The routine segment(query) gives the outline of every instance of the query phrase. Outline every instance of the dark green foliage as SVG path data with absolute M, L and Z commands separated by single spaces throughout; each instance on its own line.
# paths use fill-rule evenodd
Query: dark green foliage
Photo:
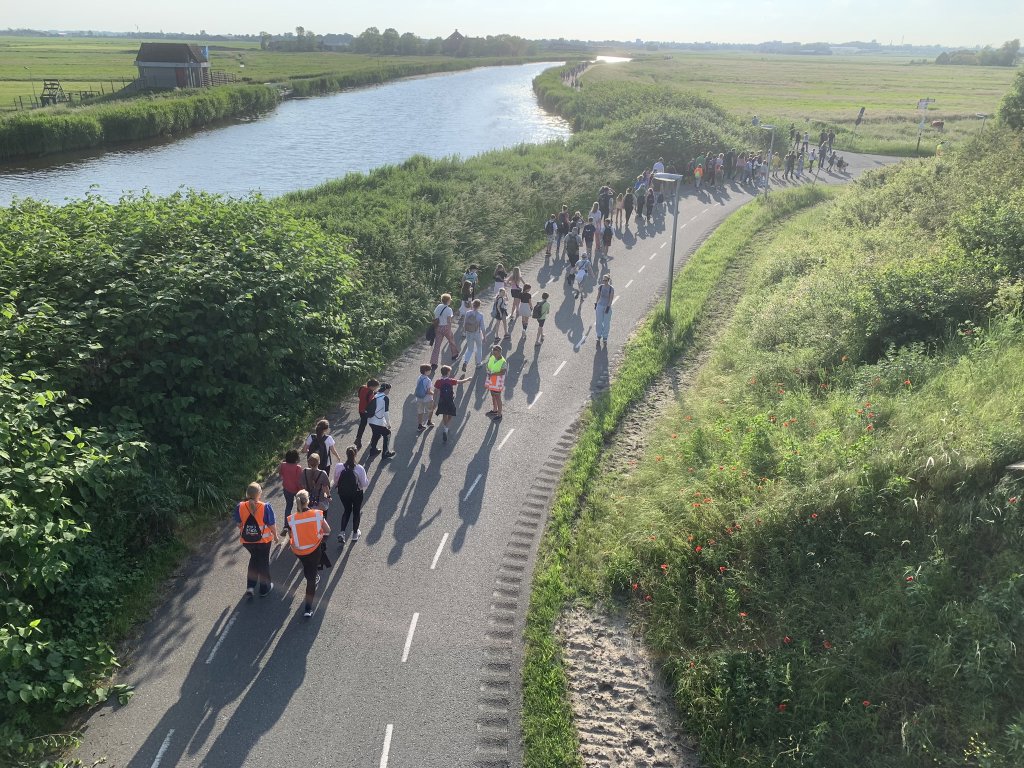
M 278 90 L 262 85 L 239 85 L 204 89 L 187 93 L 143 97 L 71 109 L 49 109 L 30 112 L 20 112 L 0 120 L 0 160 L 85 149 L 124 142 L 178 135 L 222 120 L 255 116 L 273 108 L 279 100 Z
M 1004 97 L 999 108 L 999 120 L 1013 130 L 1018 131 L 1024 129 L 1024 67 L 1018 71 L 1011 88 Z

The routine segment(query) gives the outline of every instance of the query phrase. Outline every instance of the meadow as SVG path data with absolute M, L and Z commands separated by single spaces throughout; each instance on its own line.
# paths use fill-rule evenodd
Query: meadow
M 649 55 L 626 64 L 593 66 L 584 76 L 585 88 L 602 88 L 612 82 L 654 85 L 697 94 L 710 99 L 749 122 L 756 114 L 763 123 L 775 124 L 788 137 L 789 124 L 815 132 L 822 126 L 837 128 L 837 146 L 850 151 L 910 155 L 916 148 L 920 114 L 916 109 L 919 98 L 935 98 L 927 111 L 927 120 L 945 120 L 944 135 L 927 126 L 921 144 L 922 154 L 933 154 L 938 141 L 945 140 L 949 146 L 982 130 L 977 113 L 993 114 L 1016 74 L 1013 68 L 914 64 L 908 59 L 889 57 L 831 56 L 791 56 L 729 52 Z M 864 122 L 857 128 L 854 123 L 861 106 L 865 107 Z

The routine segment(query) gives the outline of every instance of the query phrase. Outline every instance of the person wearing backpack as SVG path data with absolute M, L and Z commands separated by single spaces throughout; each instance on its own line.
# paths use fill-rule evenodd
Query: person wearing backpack
M 471 306 L 471 310 L 466 314 L 463 325 L 466 341 L 466 349 L 463 359 L 462 372 L 466 372 L 468 364 L 476 360 L 476 368 L 483 363 L 484 357 L 483 351 L 485 318 L 480 310 L 481 303 L 480 299 L 474 299 Z
M 455 386 L 471 381 L 469 377 L 458 379 L 451 375 L 452 370 L 450 366 L 441 366 L 440 372 L 441 376 L 434 383 L 434 390 L 437 396 L 437 407 L 436 414 L 442 417 L 442 441 L 448 442 L 449 426 L 452 420 L 457 414 L 455 398 Z
M 543 343 L 544 337 L 544 327 L 546 319 L 550 311 L 549 294 L 545 292 L 541 295 L 541 300 L 534 305 L 532 315 L 538 324 L 537 336 L 536 337 L 535 346 Z
M 304 490 L 296 494 L 296 510 L 287 520 L 291 549 L 301 563 L 306 582 L 304 609 L 304 617 L 309 619 L 312 615 L 316 588 L 320 580 L 319 570 L 323 567 L 331 567 L 324 551 L 324 539 L 331 531 L 322 510 L 310 506 L 309 494 Z
M 566 238 L 566 255 L 568 260 L 569 266 L 566 272 L 566 280 L 571 283 L 576 270 L 576 265 L 579 260 L 581 239 L 574 227 L 569 233 Z
M 422 432 L 435 425 L 431 419 L 433 407 L 433 393 L 430 376 L 431 368 L 430 364 L 422 364 L 420 368 L 420 374 L 416 382 L 414 393 L 417 406 L 418 432 Z M 426 424 L 423 423 L 426 417 Z
M 528 324 L 533 312 L 532 287 L 530 284 L 524 284 L 521 294 L 521 300 L 519 306 L 519 317 L 522 323 L 523 337 L 525 338 L 528 328 Z
M 253 598 L 258 584 L 261 597 L 268 594 L 274 587 L 270 577 L 270 565 L 269 560 L 271 545 L 277 534 L 275 516 L 270 504 L 261 501 L 262 487 L 254 482 L 247 487 L 245 501 L 239 502 L 234 511 L 233 519 L 239 525 L 240 542 L 250 555 L 247 573 L 246 598 Z
M 602 235 L 602 241 L 603 249 L 600 257 L 602 261 L 607 262 L 610 247 L 614 239 L 614 230 L 612 226 L 611 220 L 606 220 L 604 229 Z
M 509 313 L 508 302 L 505 288 L 502 288 L 497 291 L 491 310 L 491 317 L 496 321 L 494 325 L 495 333 L 494 341 L 497 342 L 503 338 L 507 339 L 511 338 L 508 322 Z
M 319 468 L 319 455 L 311 452 L 307 457 L 308 468 L 303 469 L 301 478 L 303 490 L 307 493 L 310 506 L 325 512 L 330 508 L 330 480 L 327 472 Z
M 375 456 L 381 452 L 377 447 L 379 441 L 383 438 L 383 459 L 391 459 L 397 454 L 389 449 L 390 436 L 392 432 L 389 415 L 390 402 L 388 394 L 392 388 L 390 383 L 381 383 L 379 390 L 370 403 L 367 411 L 368 421 L 373 435 L 370 445 L 371 454 Z
M 562 254 L 561 247 L 563 239 L 568 235 L 570 228 L 570 218 L 567 205 L 563 204 L 557 219 L 557 237 L 555 247 L 555 255 L 557 259 Z
M 432 321 L 435 332 L 435 339 L 431 356 L 431 369 L 436 370 L 443 340 L 447 340 L 452 361 L 457 360 L 459 356 L 459 347 L 456 343 L 453 334 L 454 311 L 450 305 L 452 298 L 450 294 L 446 293 L 440 297 L 440 302 L 435 308 Z
M 556 214 L 552 213 L 544 226 L 544 233 L 546 237 L 546 244 L 545 257 L 551 257 L 552 247 L 555 243 L 558 233 L 558 224 L 556 218 Z
M 589 257 L 585 256 L 577 265 L 575 275 L 575 285 L 573 293 L 573 298 L 580 298 L 582 303 L 582 299 L 586 294 L 584 287 L 584 282 L 590 271 L 591 263 Z
M 329 434 L 330 426 L 329 420 L 321 419 L 315 424 L 315 433 L 310 434 L 306 439 L 304 446 L 307 456 L 312 453 L 316 453 L 319 457 L 319 465 L 321 469 L 329 474 L 332 463 L 332 456 L 340 461 L 341 457 L 336 447 L 336 440 Z
M 346 530 L 351 517 L 352 523 L 352 542 L 358 541 L 361 535 L 360 525 L 361 517 L 361 509 L 365 492 L 369 482 L 364 468 L 356 460 L 356 448 L 353 446 L 346 449 L 346 458 L 344 462 L 338 464 L 335 472 L 334 485 L 344 509 L 337 540 L 343 547 L 346 543 Z
M 360 386 L 358 393 L 358 403 L 359 425 L 354 446 L 358 449 L 362 447 L 362 439 L 367 423 L 367 418 L 364 414 L 368 407 L 370 398 L 375 394 L 379 385 L 379 381 L 374 378 L 369 378 L 364 386 Z

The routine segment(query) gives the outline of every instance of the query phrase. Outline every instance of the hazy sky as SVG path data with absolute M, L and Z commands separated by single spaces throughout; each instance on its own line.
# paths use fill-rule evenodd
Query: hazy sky
M 174 0 L 170 2 L 128 2 L 124 0 L 50 0 L 39 4 L 17 0 L 0 0 L 0 24 L 15 28 L 176 31 L 222 33 L 286 32 L 300 25 L 319 33 L 342 32 L 358 33 L 369 26 L 413 32 L 423 37 L 446 36 L 456 27 L 465 34 L 477 36 L 506 32 L 530 38 L 631 39 L 733 42 L 757 42 L 773 39 L 808 42 L 876 39 L 880 42 L 953 45 L 998 44 L 1015 37 L 1024 37 L 1024 0 L 729 0 L 484 0 L 391 0 L 382 3 L 329 0 L 304 0 L 290 3 L 277 0 Z

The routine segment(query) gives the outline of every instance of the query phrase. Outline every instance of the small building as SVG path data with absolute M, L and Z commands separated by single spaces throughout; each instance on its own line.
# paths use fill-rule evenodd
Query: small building
M 191 88 L 209 87 L 212 83 L 206 49 L 193 44 L 181 43 L 141 43 L 135 62 L 142 87 L 158 89 Z
M 465 42 L 465 37 L 456 29 L 448 38 L 443 41 L 442 46 L 442 50 L 445 55 L 452 56 L 457 56 L 461 50 Z

